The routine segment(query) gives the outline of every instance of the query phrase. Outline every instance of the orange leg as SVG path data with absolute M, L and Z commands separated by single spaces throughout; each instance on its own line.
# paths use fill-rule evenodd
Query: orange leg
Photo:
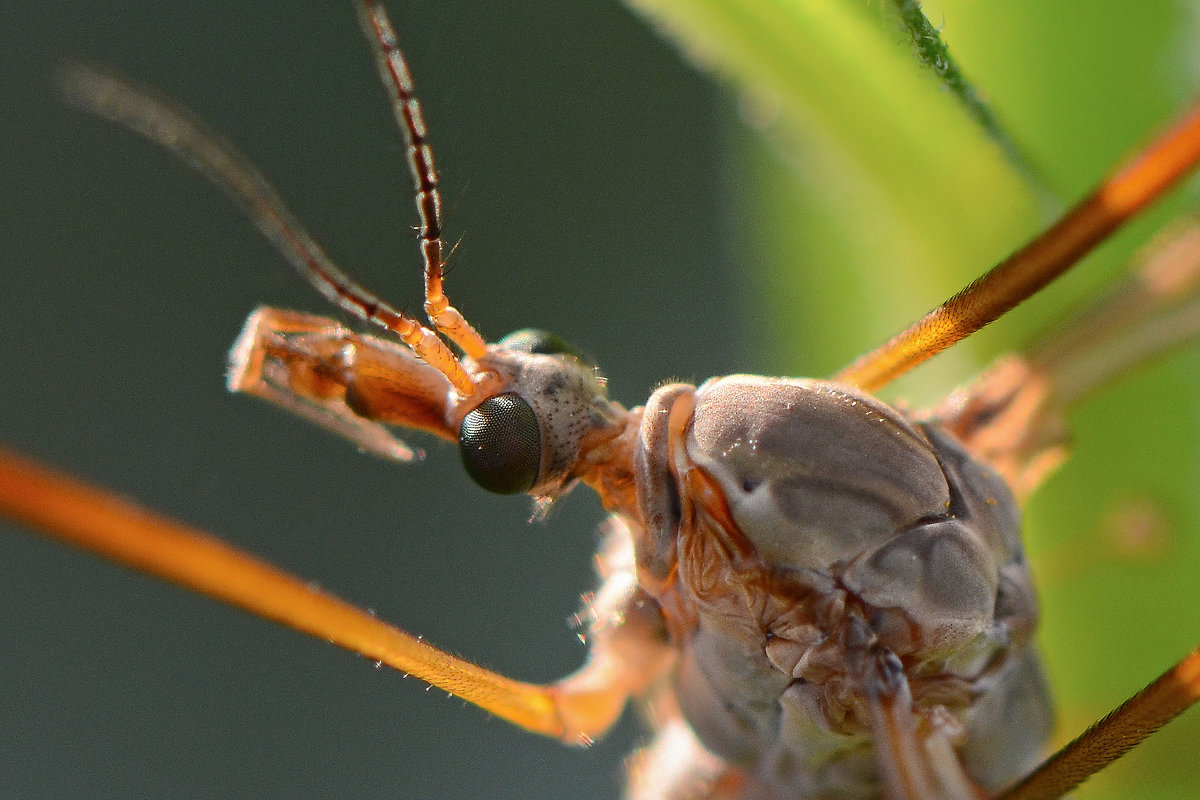
M 581 745 L 604 733 L 615 722 L 630 695 L 640 693 L 660 676 L 671 662 L 656 619 L 657 611 L 637 589 L 630 568 L 621 570 L 607 577 L 592 634 L 589 660 L 579 671 L 549 686 L 518 682 L 454 656 L 392 626 L 355 607 L 196 529 L 160 516 L 0 449 L 0 512 L 55 539 L 175 583 L 340 646 L 419 678 L 527 730 Z
M 1156 680 L 1063 748 L 1017 785 L 1000 796 L 999 800 L 1051 800 L 1062 796 L 1120 757 L 1200 699 L 1200 646 Z
M 1193 170 L 1200 158 L 1200 106 L 1196 106 L 1177 125 L 1145 149 L 1140 156 L 1102 184 L 1049 229 L 913 325 L 843 370 L 833 379 L 872 392 L 922 362 L 983 327 L 1034 294 L 1076 264 L 1114 230 Z
M 1026 497 L 1067 457 L 1067 409 L 1145 361 L 1200 335 L 1200 223 L 1189 220 L 1170 229 L 1148 249 L 1135 273 L 1061 329 L 1020 353 L 1000 359 L 973 383 L 951 394 L 929 415 L 961 440 L 976 458 L 999 470 L 1020 500 Z

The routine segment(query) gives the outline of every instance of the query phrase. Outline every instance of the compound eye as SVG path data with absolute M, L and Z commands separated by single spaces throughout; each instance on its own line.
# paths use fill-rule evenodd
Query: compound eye
M 543 330 L 529 328 L 517 331 L 506 336 L 500 340 L 499 345 L 508 349 L 534 354 L 547 355 L 554 355 L 565 354 L 576 358 L 584 362 L 589 362 L 583 355 L 562 338 L 556 335 Z
M 487 399 L 465 416 L 459 435 L 460 453 L 465 469 L 475 482 L 486 490 L 500 494 L 524 493 L 535 485 L 539 472 L 541 452 L 540 429 L 534 412 L 522 398 L 513 393 L 505 393 Z

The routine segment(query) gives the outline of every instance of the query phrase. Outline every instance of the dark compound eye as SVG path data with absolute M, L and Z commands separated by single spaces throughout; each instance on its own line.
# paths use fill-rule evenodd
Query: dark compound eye
M 589 362 L 578 351 L 563 339 L 554 334 L 538 329 L 522 329 L 506 336 L 498 343 L 503 347 L 533 354 L 548 355 L 566 354 L 585 362 Z
M 512 494 L 528 491 L 535 484 L 539 472 L 541 453 L 540 431 L 537 420 L 531 407 L 516 394 L 507 393 L 488 398 L 465 416 L 459 435 L 460 454 L 465 468 L 474 481 L 486 490 L 501 494 Z

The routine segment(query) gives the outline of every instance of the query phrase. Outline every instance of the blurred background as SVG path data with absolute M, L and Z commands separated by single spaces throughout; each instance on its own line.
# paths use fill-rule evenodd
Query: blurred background
M 1114 11 L 1083 2 L 944 3 L 926 10 L 1028 156 L 1039 182 L 1021 178 L 932 85 L 913 89 L 905 37 L 867 9 L 868 44 L 839 14 L 812 22 L 783 2 L 778 12 L 804 36 L 788 47 L 753 38 L 755 21 L 782 38 L 793 29 L 747 12 L 748 45 L 688 32 L 685 50 L 615 2 L 391 3 L 433 133 L 453 254 L 448 287 L 453 300 L 490 339 L 525 325 L 551 329 L 596 358 L 619 402 L 641 404 L 658 382 L 738 372 L 826 375 L 937 303 L 1044 225 L 1056 203 L 1076 197 L 1164 122 L 1199 86 L 1195 6 L 1162 0 Z M 250 154 L 330 253 L 355 277 L 406 309 L 421 308 L 408 172 L 386 103 L 350 9 L 336 6 L 45 2 L 2 9 L 0 205 L 0 437 L 7 444 L 229 539 L 448 649 L 524 680 L 554 680 L 585 657 L 567 622 L 588 587 L 601 508 L 585 490 L 566 498 L 545 523 L 529 525 L 527 501 L 484 495 L 462 474 L 454 448 L 429 441 L 426 462 L 405 468 L 382 463 L 282 412 L 223 390 L 224 354 L 248 312 L 260 303 L 330 313 L 209 184 L 134 136 L 61 107 L 48 87 L 49 70 L 68 55 L 109 64 L 190 106 Z M 635 719 L 586 752 L 541 740 L 369 662 L 2 525 L 0 544 L 0 795 L 7 797 L 618 797 L 623 759 L 640 735 Z M 1092 400 L 1076 414 L 1076 456 L 1032 502 L 1028 538 L 1044 587 L 1044 646 L 1066 733 L 1074 732 L 1148 681 L 1200 639 L 1197 412 L 1200 368 L 1195 350 L 1174 354 Z M 1131 254 L 1187 202 L 1178 196 L 1032 304 L 890 392 L 921 403 L 939 397 L 1004 348 L 1019 345 L 1120 273 Z M 1200 713 L 1194 711 L 1080 795 L 1192 797 Z M 1105 541 L 1137 523 L 1159 543 L 1130 562 Z M 796 75 L 798 55 L 821 56 L 802 81 L 771 83 L 771 67 Z M 696 70 L 696 60 L 743 79 L 732 84 Z M 855 139 L 854 132 L 877 128 L 882 140 Z M 701 2 L 678 19 L 705 19 Z

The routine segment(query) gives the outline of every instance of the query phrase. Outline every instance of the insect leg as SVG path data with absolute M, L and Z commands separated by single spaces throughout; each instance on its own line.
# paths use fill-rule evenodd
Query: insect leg
M 105 491 L 40 466 L 0 448 L 0 513 L 49 537 L 167 580 L 337 645 L 428 682 L 522 728 L 574 744 L 585 744 L 609 729 L 630 696 L 658 678 L 669 661 L 652 657 L 627 659 L 636 638 L 655 635 L 653 620 L 657 611 L 643 603 L 634 585 L 625 580 L 626 589 L 614 592 L 608 610 L 635 623 L 599 626 L 589 660 L 579 671 L 552 685 L 539 685 L 516 681 L 451 655 L 295 577 L 194 528 L 144 510 Z
M 1147 250 L 1135 272 L 1125 281 L 1089 307 L 1068 324 L 1019 353 L 1001 359 L 971 385 L 953 393 L 930 415 L 963 442 L 973 455 L 1001 472 L 1019 498 L 1027 497 L 1066 456 L 1067 427 L 1064 413 L 1075 403 L 1144 362 L 1200 335 L 1200 223 L 1190 220 L 1172 228 Z
M 1062 405 L 1069 406 L 1149 359 L 1200 334 L 1200 220 L 1191 217 L 1168 227 L 1144 252 L 1132 275 L 1077 317 L 1062 332 L 1049 336 L 1027 350 L 1027 359 L 1036 370 L 1051 377 L 1054 392 Z
M 1060 750 L 1016 786 L 999 796 L 998 800 L 1052 800 L 1065 794 L 1127 752 L 1200 699 L 1200 646 L 1156 680 Z
M 983 327 L 1034 294 L 1077 263 L 1114 230 L 1188 174 L 1200 160 L 1200 106 L 1195 107 L 1170 130 L 1147 147 L 1138 157 L 1102 184 L 1042 234 L 901 333 L 840 372 L 834 379 L 870 391 L 876 390 L 923 361 Z

